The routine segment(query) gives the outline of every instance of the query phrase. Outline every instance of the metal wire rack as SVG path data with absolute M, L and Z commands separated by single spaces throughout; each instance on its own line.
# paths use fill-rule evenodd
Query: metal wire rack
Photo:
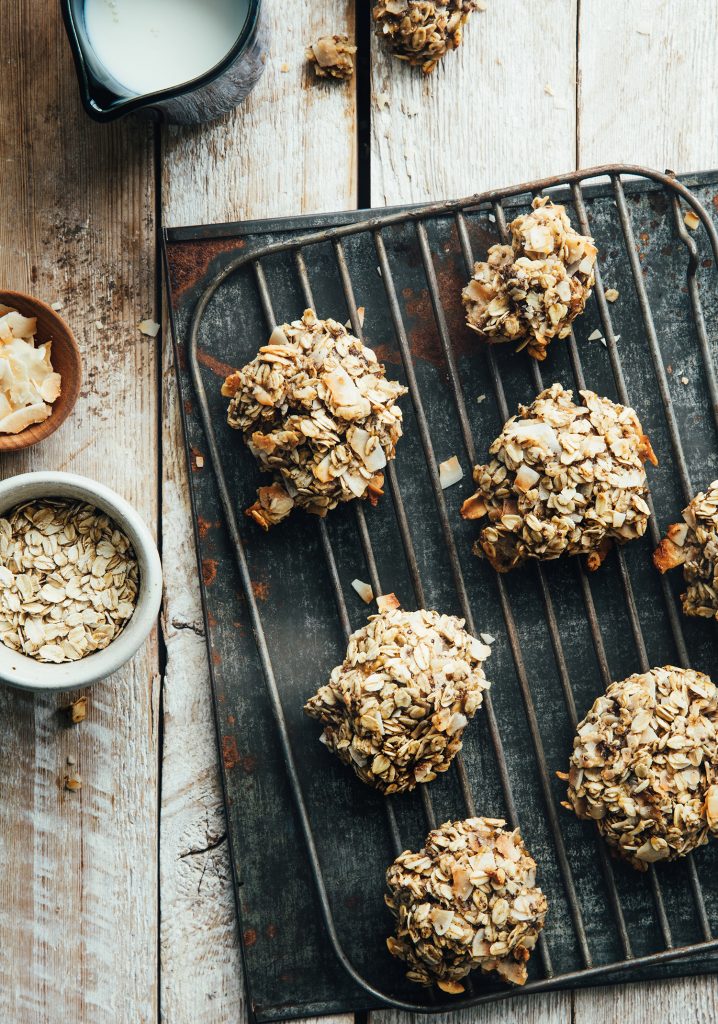
M 328 520 L 303 521 L 304 537 L 313 530 L 324 561 L 320 585 L 332 595 L 343 640 L 349 636 L 356 613 L 348 607 L 343 543 L 353 529 L 375 595 L 395 587 L 397 556 L 417 608 L 453 587 L 452 601 L 472 632 L 479 633 L 488 606 L 482 597 L 482 621 L 476 619 L 475 566 L 466 566 L 466 536 L 461 534 L 451 494 L 440 487 L 437 439 L 447 434 L 460 444 L 467 467 L 484 460 L 476 439 L 476 411 L 470 412 L 466 360 L 483 360 L 497 424 L 511 416 L 519 363 L 535 392 L 547 385 L 542 364 L 483 345 L 466 354 L 445 280 L 447 260 L 456 279 L 469 279 L 477 248 L 506 237 L 506 211 L 548 190 L 570 205 L 572 218 L 584 233 L 595 233 L 590 213 L 595 191 L 617 229 L 596 274 L 595 307 L 605 348 L 570 337 L 548 368 L 582 388 L 593 387 L 645 412 L 670 447 L 669 467 L 679 492 L 660 504 L 688 503 L 696 489 L 689 465 L 710 468 L 718 442 L 718 392 L 709 329 L 712 325 L 718 238 L 712 220 L 694 194 L 671 175 L 628 166 L 606 166 L 444 203 L 380 214 L 224 255 L 221 270 L 203 276 L 196 303 L 186 317 L 186 372 L 191 382 L 227 537 L 241 589 L 241 601 L 253 639 L 319 911 L 332 951 L 365 1003 L 421 1012 L 452 1010 L 510 996 L 516 991 L 475 977 L 461 1000 L 400 986 L 386 966 L 380 984 L 370 970 L 371 953 L 351 948 L 344 907 L 338 910 L 337 882 L 327 883 L 327 847 L 317 832 L 316 794 L 303 769 L 305 736 L 292 721 L 282 674 L 274 668 L 288 633 L 279 635 L 257 592 L 257 561 L 238 518 L 236 480 L 227 464 L 227 441 L 207 375 L 208 353 L 219 330 L 231 330 L 232 285 L 241 275 L 245 296 L 254 288 L 264 320 L 260 335 L 280 322 L 274 292 L 281 292 L 280 301 L 313 307 L 329 276 L 337 280 L 354 334 L 364 339 L 353 271 L 356 243 L 364 246 L 362 289 L 367 294 L 366 261 L 374 260 L 382 314 L 388 317 L 398 364 L 409 389 L 416 450 L 411 472 L 425 474 L 419 491 L 400 474 L 401 449 L 387 470 L 387 511 L 395 523 L 381 535 L 394 538 L 391 571 L 372 519 L 358 501 L 345 513 L 338 533 Z M 524 756 L 536 767 L 531 782 L 560 909 L 569 923 L 554 944 L 550 927 L 542 934 L 524 992 L 636 977 L 679 960 L 692 964 L 718 948 L 711 926 L 712 892 L 708 901 L 694 856 L 687 858 L 679 880 L 671 873 L 666 897 L 663 869 L 649 868 L 645 881 L 611 862 L 603 845 L 561 812 L 556 799 L 554 738 L 534 668 L 527 608 L 543 619 L 567 728 L 572 734 L 578 720 L 577 667 L 582 665 L 561 591 L 564 580 L 581 598 L 587 659 L 594 659 L 602 688 L 614 678 L 599 604 L 629 628 L 617 643 L 641 672 L 651 667 L 653 647 L 670 649 L 681 666 L 690 666 L 689 648 L 705 658 L 714 640 L 682 620 L 671 579 L 651 579 L 650 602 L 661 607 L 647 628 L 662 631 L 661 641 L 647 642 L 644 582 L 648 576 L 627 548 L 615 550 L 611 595 L 599 594 L 577 558 L 558 581 L 540 563 L 511 578 L 481 576 L 481 585 L 493 587 L 508 654 L 500 674 L 513 676 L 523 715 L 520 742 L 495 706 L 501 695 L 496 682 L 482 710 L 496 783 L 493 792 L 512 828 L 526 825 L 525 797 L 517 798 L 517 765 Z M 701 414 L 703 441 L 683 443 L 681 418 L 674 405 L 675 375 L 660 342 L 667 310 L 675 307 L 674 297 L 660 292 L 661 323 L 655 318 L 655 285 L 647 272 L 651 241 L 635 234 L 631 203 L 650 192 L 656 230 L 680 240 L 684 276 L 678 304 L 686 303 L 696 343 L 690 354 L 712 423 Z M 630 330 L 641 336 L 644 365 L 638 398 L 630 393 L 612 308 L 607 301 L 603 274 L 615 279 L 621 267 L 634 307 Z M 451 770 L 464 815 L 495 812 L 478 787 L 473 745 Z M 381 802 L 392 856 L 408 847 L 401 821 L 417 821 L 393 798 Z M 634 885 L 649 891 L 656 936 L 636 941 Z M 424 785 L 418 794 L 426 831 L 452 815 L 437 802 L 445 791 Z M 416 347 L 417 318 L 439 340 L 431 377 Z M 451 427 L 440 432 L 431 391 L 438 380 L 443 381 L 453 410 Z M 432 503 L 437 535 L 430 545 L 415 526 L 418 501 Z M 598 865 L 606 918 L 593 925 L 595 885 L 586 881 L 586 863 Z M 446 571 L 439 585 L 426 586 L 428 550 L 444 552 Z M 419 283 L 421 306 L 408 317 L 407 305 L 418 293 L 396 284 L 398 263 Z M 238 366 L 253 354 L 229 341 L 224 350 Z M 684 208 L 692 208 L 700 219 L 701 237 L 686 228 Z M 651 499 L 650 547 L 660 540 L 660 522 Z M 693 903 L 674 927 L 679 888 Z M 609 921 L 615 937 L 609 955 L 597 932 Z

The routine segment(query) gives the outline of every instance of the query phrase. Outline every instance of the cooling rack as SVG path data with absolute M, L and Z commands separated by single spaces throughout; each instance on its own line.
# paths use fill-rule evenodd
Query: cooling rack
M 383 905 L 384 871 L 398 851 L 419 847 L 428 829 L 445 820 L 478 813 L 502 817 L 521 828 L 551 905 L 546 928 L 534 954 L 523 993 L 714 970 L 718 948 L 718 859 L 711 843 L 684 861 L 638 873 L 610 859 L 592 827 L 562 810 L 557 770 L 565 768 L 576 722 L 611 680 L 667 662 L 711 670 L 718 652 L 713 622 L 684 620 L 678 600 L 681 580 L 656 575 L 649 557 L 661 534 L 696 490 L 718 477 L 718 392 L 714 364 L 718 319 L 716 279 L 718 174 L 682 179 L 637 167 L 607 166 L 423 207 L 167 231 L 165 248 L 205 620 L 246 976 L 253 1012 L 259 1021 L 386 1006 L 432 1013 L 512 996 L 516 990 L 477 973 L 460 999 L 410 985 L 383 945 L 392 921 Z M 387 474 L 387 493 L 375 510 L 355 502 L 322 520 L 297 513 L 267 536 L 241 517 L 261 479 L 251 457 L 225 423 L 226 403 L 218 391 L 224 375 L 251 358 L 276 323 L 297 318 L 306 306 L 349 323 L 410 390 L 404 402 L 405 435 Z M 652 516 L 647 537 L 612 553 L 598 573 L 588 576 L 577 558 L 533 566 L 502 578 L 470 554 L 476 527 L 459 519 L 458 508 L 471 489 L 470 471 L 517 406 L 554 381 L 591 389 L 636 408 L 661 463 L 650 475 Z M 354 577 L 369 580 L 376 595 L 393 590 L 407 608 L 427 606 L 464 616 L 470 630 L 494 635 L 490 698 L 465 734 L 464 752 L 445 776 L 416 793 L 385 800 L 354 779 L 318 742 L 318 730 L 300 708 L 341 658 L 348 634 L 366 621 L 367 609 L 350 586 Z M 546 191 L 565 204 L 574 224 L 597 239 L 599 258 L 594 295 L 569 340 L 552 343 L 545 363 L 480 343 L 464 325 L 460 294 L 474 261 L 506 233 L 506 223 Z M 442 491 L 437 464 L 456 453 L 464 470 L 463 482 Z M 692 208 L 699 228 L 690 230 L 683 216 Z M 609 286 L 620 293 L 614 305 L 605 300 Z

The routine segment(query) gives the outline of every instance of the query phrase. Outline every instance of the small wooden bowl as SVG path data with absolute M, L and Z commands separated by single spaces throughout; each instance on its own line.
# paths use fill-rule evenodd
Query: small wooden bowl
M 60 316 L 47 304 L 31 296 L 20 292 L 0 290 L 0 304 L 13 308 L 24 316 L 37 318 L 36 343 L 42 344 L 49 340 L 53 342 L 51 353 L 53 369 L 61 375 L 61 394 L 53 404 L 50 416 L 42 423 L 34 424 L 17 434 L 0 434 L 0 453 L 18 451 L 36 444 L 53 434 L 69 415 L 77 401 L 82 378 L 82 359 L 77 343 L 70 329 Z

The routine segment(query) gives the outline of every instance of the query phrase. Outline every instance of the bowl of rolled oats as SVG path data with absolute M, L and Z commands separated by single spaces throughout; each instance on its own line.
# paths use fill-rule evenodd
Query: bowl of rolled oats
M 130 504 L 106 486 L 81 476 L 58 472 L 34 472 L 0 482 L 0 681 L 34 691 L 65 690 L 83 687 L 107 677 L 132 658 L 144 642 L 158 617 L 162 591 L 162 570 L 156 546 L 148 527 Z

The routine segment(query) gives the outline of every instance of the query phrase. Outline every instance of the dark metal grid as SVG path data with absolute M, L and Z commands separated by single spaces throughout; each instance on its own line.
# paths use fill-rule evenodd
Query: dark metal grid
M 364 232 L 372 235 L 412 401 L 460 606 L 470 632 L 476 629 L 439 477 L 437 464 L 382 232 L 388 226 L 413 222 L 469 462 L 476 464 L 475 447 L 424 224 L 433 217 L 454 216 L 467 271 L 474 265 L 464 213 L 491 204 L 500 236 L 507 235 L 502 201 L 517 196 L 568 185 L 582 231 L 590 234 L 582 190 L 584 180 L 608 176 L 612 185 L 661 400 L 685 501 L 691 500 L 692 488 L 623 189 L 622 174 L 636 175 L 659 183 L 669 194 L 678 234 L 689 253 L 688 291 L 713 408 L 713 416 L 718 427 L 718 391 L 697 281 L 698 249 L 682 223 L 680 198 L 696 211 L 708 235 L 714 258 L 718 263 L 718 238 L 713 224 L 696 198 L 671 176 L 630 166 L 605 166 L 446 203 L 376 217 L 278 242 L 232 260 L 216 275 L 199 298 L 192 320 L 189 348 L 190 368 L 219 492 L 242 583 L 324 921 L 335 954 L 349 975 L 362 989 L 386 1005 L 419 1012 L 453 1010 L 514 995 L 513 989 L 476 996 L 470 986 L 468 998 L 441 1004 L 435 994 L 428 1004 L 398 999 L 374 987 L 354 967 L 339 940 L 293 752 L 233 505 L 230 499 L 197 357 L 199 329 L 208 303 L 226 278 L 251 262 L 268 327 L 275 325 L 271 296 L 260 260 L 274 253 L 293 252 L 305 302 L 313 306 L 311 286 L 302 250 L 328 241 L 332 242 L 354 333 L 362 339 L 362 330 L 342 242 L 343 237 Z M 497 574 L 496 583 L 535 754 L 550 828 L 584 968 L 554 975 L 545 934 L 538 945 L 545 978 L 529 982 L 522 991 L 542 991 L 718 949 L 718 940 L 712 937 L 695 863 L 688 857 L 690 883 L 704 942 L 674 947 L 657 872 L 651 865 L 649 876 L 665 950 L 647 955 L 634 957 L 611 866 L 603 844 L 597 841 L 597 850 L 625 960 L 594 966 L 554 803 L 538 722 L 505 581 Z M 571 724 L 576 725 L 577 713 L 552 600 L 541 564 L 535 566 L 556 662 Z M 424 605 L 424 593 L 406 514 L 393 465 L 389 463 L 387 479 L 418 606 Z M 630 405 L 600 272 L 596 271 L 596 298 L 620 402 Z M 486 694 L 485 709 L 511 827 L 519 823 L 491 696 Z M 626 560 L 618 547 L 619 571 L 635 646 L 642 672 L 650 667 Z M 575 561 L 601 676 L 607 686 L 611 679 L 589 581 L 579 559 Z M 351 630 L 337 565 L 325 521 L 318 520 L 320 538 L 343 632 L 347 637 Z M 356 524 L 374 592 L 383 593 L 363 508 L 355 502 Z M 680 664 L 689 665 L 679 612 L 665 578 L 661 584 Z M 504 420 L 510 414 L 493 348 L 485 347 L 497 405 Z M 573 332 L 568 343 L 573 375 L 579 388 L 587 386 Z M 468 815 L 477 813 L 461 756 L 455 760 Z M 394 849 L 403 849 L 391 800 L 385 802 Z M 428 828 L 437 823 L 428 787 L 420 788 Z M 661 534 L 654 515 L 650 519 L 651 539 L 657 544 Z M 531 361 L 536 389 L 544 387 L 539 366 Z

